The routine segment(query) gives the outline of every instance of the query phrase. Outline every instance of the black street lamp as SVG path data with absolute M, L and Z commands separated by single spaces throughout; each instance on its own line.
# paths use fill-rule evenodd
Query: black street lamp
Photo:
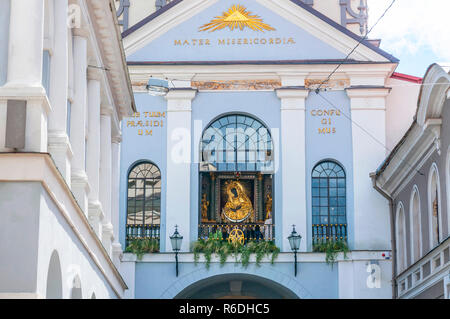
M 293 230 L 289 237 L 288 238 L 291 249 L 294 253 L 295 261 L 295 276 L 297 276 L 297 251 L 299 250 L 302 237 L 301 235 L 297 233 L 295 229 L 295 225 L 293 225 Z
M 171 236 L 170 237 L 172 248 L 175 253 L 176 265 L 176 275 L 178 278 L 178 254 L 181 249 L 181 245 L 183 238 L 184 237 L 180 235 L 177 229 L 178 227 L 176 224 L 174 234 Z

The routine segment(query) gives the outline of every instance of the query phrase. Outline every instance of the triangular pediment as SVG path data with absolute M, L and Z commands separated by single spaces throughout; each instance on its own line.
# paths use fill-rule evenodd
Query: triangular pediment
M 124 43 L 128 61 L 139 62 L 167 61 L 172 62 L 183 61 L 196 62 L 219 61 L 286 61 L 297 60 L 306 61 L 334 61 L 344 59 L 358 43 L 360 38 L 314 10 L 298 1 L 284 0 L 275 1 L 267 0 L 242 0 L 237 3 L 235 0 L 198 0 L 176 1 L 124 32 Z M 366 42 L 362 42 L 349 58 L 357 61 L 380 62 L 397 62 L 394 58 Z

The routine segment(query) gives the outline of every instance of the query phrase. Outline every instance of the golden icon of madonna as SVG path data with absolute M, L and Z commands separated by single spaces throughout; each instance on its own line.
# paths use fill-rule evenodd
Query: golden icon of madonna
M 234 223 L 241 222 L 249 218 L 253 212 L 253 208 L 252 203 L 247 195 L 243 186 L 239 181 L 226 181 L 225 189 L 227 197 L 227 201 L 222 211 L 225 218 Z

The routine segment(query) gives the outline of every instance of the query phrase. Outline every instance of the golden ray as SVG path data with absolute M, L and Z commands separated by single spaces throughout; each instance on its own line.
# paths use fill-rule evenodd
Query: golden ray
M 212 32 L 223 29 L 227 27 L 232 31 L 236 29 L 243 30 L 246 26 L 255 31 L 260 31 L 264 32 L 264 30 L 272 31 L 276 29 L 267 24 L 263 23 L 263 20 L 258 15 L 254 15 L 243 6 L 239 5 L 233 5 L 227 12 L 223 12 L 223 15 L 215 17 L 211 22 L 204 25 L 200 27 L 199 31 L 207 31 Z

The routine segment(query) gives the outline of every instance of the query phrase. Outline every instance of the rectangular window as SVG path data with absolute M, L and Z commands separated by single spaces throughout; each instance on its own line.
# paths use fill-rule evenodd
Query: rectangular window
M 50 53 L 48 50 L 44 50 L 43 53 L 43 60 L 42 79 L 42 85 L 46 91 L 48 97 L 50 94 L 50 64 L 51 60 Z
M 70 100 L 67 100 L 67 107 L 66 124 L 66 132 L 68 137 L 70 138 L 70 133 L 71 125 L 70 127 L 71 115 L 71 104 Z

